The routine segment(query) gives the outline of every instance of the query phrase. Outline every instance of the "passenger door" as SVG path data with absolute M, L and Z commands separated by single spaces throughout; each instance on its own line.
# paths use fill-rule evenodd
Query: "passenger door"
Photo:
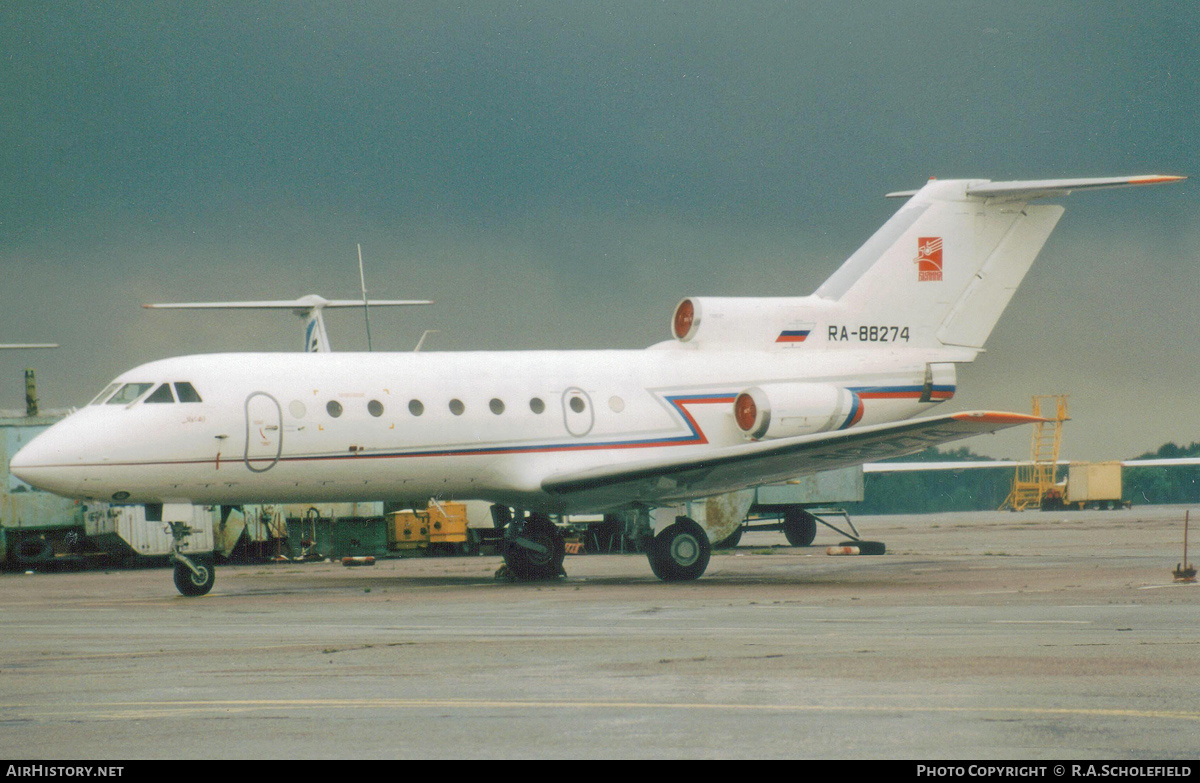
M 264 392 L 255 392 L 248 396 L 245 404 L 246 422 L 246 439 L 244 459 L 247 468 L 253 472 L 259 473 L 267 471 L 278 463 L 282 450 L 282 416 L 281 407 L 275 398 Z

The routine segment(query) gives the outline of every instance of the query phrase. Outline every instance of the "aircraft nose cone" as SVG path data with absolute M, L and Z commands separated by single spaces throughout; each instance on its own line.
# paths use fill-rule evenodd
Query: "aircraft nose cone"
M 37 436 L 14 455 L 9 462 L 9 472 L 17 478 L 35 488 L 60 494 L 70 495 L 76 484 L 76 471 L 71 469 L 71 456 L 67 447 L 68 443 L 64 443 L 60 426 L 56 425 Z
M 9 465 L 9 472 L 22 481 L 38 489 L 45 489 L 41 484 L 45 470 L 49 464 L 48 456 L 39 436 L 18 451 L 11 459 Z

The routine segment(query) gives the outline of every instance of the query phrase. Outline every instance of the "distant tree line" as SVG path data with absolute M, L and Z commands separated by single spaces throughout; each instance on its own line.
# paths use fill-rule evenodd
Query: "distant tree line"
M 1010 492 L 1015 472 L 1012 466 L 955 470 L 915 471 L 888 473 L 867 473 L 864 477 L 864 501 L 845 505 L 850 514 L 925 513 L 998 509 Z M 1200 466 L 1164 466 L 1160 467 L 1126 467 L 1123 472 L 1123 498 L 1135 505 L 1200 503 Z M 901 462 L 940 462 L 993 461 L 988 457 L 972 453 L 967 446 L 945 451 L 930 448 L 920 453 L 895 460 Z M 1200 456 L 1200 443 L 1193 443 L 1185 448 L 1169 442 L 1157 450 L 1140 455 L 1141 459 L 1167 459 Z M 1060 470 L 1059 481 L 1065 479 L 1066 469 L 1064 465 Z
M 1127 467 L 1123 472 L 1123 497 L 1135 504 L 1179 504 L 1200 502 L 1200 466 L 1163 466 L 1159 467 Z M 1200 456 L 1200 443 L 1195 442 L 1184 448 L 1174 443 L 1165 444 L 1156 451 L 1140 455 L 1138 459 L 1173 459 Z

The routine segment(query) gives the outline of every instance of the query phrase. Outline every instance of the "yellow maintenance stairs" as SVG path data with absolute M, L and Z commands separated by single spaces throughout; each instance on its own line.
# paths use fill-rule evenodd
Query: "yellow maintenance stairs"
M 1061 440 L 1063 422 L 1068 420 L 1066 395 L 1035 395 L 1032 399 L 1032 414 L 1044 420 L 1035 423 L 1032 437 L 1031 464 L 1017 466 L 1011 492 L 999 509 L 1021 511 L 1031 507 L 1040 508 L 1043 496 L 1054 486 Z

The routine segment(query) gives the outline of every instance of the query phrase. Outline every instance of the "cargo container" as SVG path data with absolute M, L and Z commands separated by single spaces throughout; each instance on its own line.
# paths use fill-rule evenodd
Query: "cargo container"
M 1122 464 L 1118 461 L 1096 463 L 1075 462 L 1068 465 L 1066 482 L 1054 485 L 1044 493 L 1041 506 L 1044 510 L 1067 509 L 1079 510 L 1087 508 L 1103 509 L 1129 507 L 1130 503 L 1122 500 Z

